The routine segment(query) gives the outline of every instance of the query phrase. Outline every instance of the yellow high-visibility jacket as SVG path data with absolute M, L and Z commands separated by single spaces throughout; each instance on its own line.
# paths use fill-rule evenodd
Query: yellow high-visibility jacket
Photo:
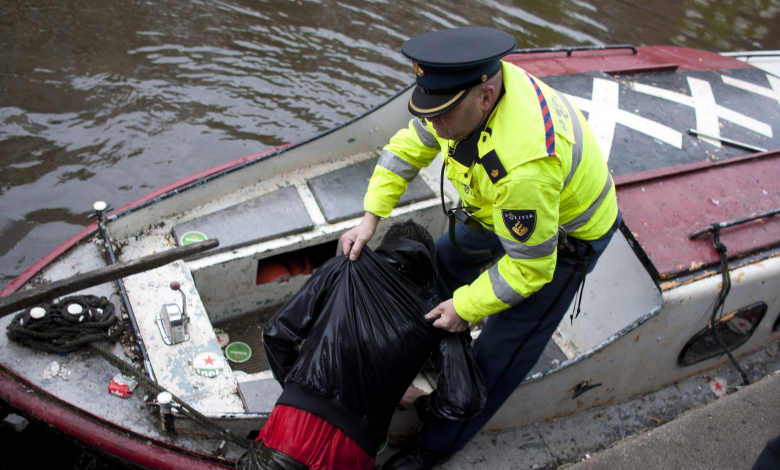
M 465 321 L 474 322 L 517 304 L 538 290 L 552 279 L 557 257 L 558 229 L 561 225 L 569 235 L 582 240 L 594 240 L 606 234 L 616 219 L 618 210 L 613 181 L 602 153 L 584 117 L 566 98 L 518 67 L 502 61 L 504 94 L 490 116 L 478 142 L 478 157 L 470 167 L 462 165 L 449 155 L 456 143 L 438 138 L 430 123 L 414 117 L 407 128 L 400 130 L 383 150 L 370 181 L 363 208 L 381 217 L 388 217 L 411 180 L 441 152 L 446 165 L 446 177 L 452 181 L 465 206 L 475 208 L 471 214 L 485 227 L 497 233 L 507 254 L 473 282 L 456 290 L 453 297 L 455 310 Z

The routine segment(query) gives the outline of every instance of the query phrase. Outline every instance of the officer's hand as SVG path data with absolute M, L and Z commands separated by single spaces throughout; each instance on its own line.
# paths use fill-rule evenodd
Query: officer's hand
M 430 319 L 439 316 L 441 317 L 433 323 L 433 326 L 439 328 L 444 329 L 452 333 L 458 333 L 468 329 L 468 322 L 460 317 L 455 310 L 452 298 L 440 304 L 426 315 L 426 319 Z
M 346 232 L 340 237 L 342 244 L 343 254 L 350 257 L 352 261 L 357 259 L 363 247 L 372 237 L 379 221 L 379 217 L 370 212 L 366 212 L 360 224 Z
M 400 402 L 400 406 L 406 409 L 410 409 L 414 408 L 414 404 L 418 397 L 429 394 L 418 388 L 414 387 L 409 387 Z

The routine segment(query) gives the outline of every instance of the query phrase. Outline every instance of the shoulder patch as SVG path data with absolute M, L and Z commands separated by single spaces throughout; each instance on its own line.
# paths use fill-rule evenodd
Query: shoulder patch
M 514 239 L 521 243 L 525 243 L 532 235 L 535 229 L 537 219 L 535 210 L 510 210 L 502 209 L 502 219 L 507 229 Z
M 500 180 L 507 175 L 506 171 L 496 153 L 495 150 L 492 150 L 481 158 L 480 161 L 484 168 L 492 183 L 495 184 Z

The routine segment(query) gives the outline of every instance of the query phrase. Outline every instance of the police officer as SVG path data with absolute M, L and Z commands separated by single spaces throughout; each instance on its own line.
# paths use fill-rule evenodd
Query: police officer
M 385 469 L 428 469 L 461 448 L 488 422 L 533 366 L 572 303 L 586 273 L 591 271 L 620 223 L 614 186 L 605 160 L 583 115 L 563 96 L 523 70 L 499 59 L 516 49 L 516 40 L 509 34 L 488 28 L 471 27 L 444 30 L 417 37 L 405 42 L 400 51 L 413 62 L 417 83 L 407 107 L 415 117 L 384 146 L 363 203 L 366 213 L 360 224 L 341 236 L 344 254 L 355 260 L 373 234 L 380 218 L 388 217 L 410 181 L 441 152 L 447 177 L 459 193 L 463 209 L 454 214 L 471 226 L 456 223 L 453 235 L 444 235 L 436 242 L 437 294 L 445 301 L 426 316 L 436 319 L 434 326 L 458 333 L 484 318 L 485 325 L 473 348 L 489 394 L 487 406 L 477 417 L 462 423 L 441 420 L 425 423 L 418 438 L 385 463 Z

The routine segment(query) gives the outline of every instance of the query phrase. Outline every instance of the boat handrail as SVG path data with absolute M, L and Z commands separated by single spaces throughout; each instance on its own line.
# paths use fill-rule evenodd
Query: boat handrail
M 773 57 L 780 56 L 780 50 L 776 51 L 752 51 L 730 52 L 721 52 L 720 54 L 721 56 L 734 57 Z
M 689 237 L 692 240 L 697 238 L 706 233 L 714 233 L 722 229 L 742 224 L 767 217 L 769 217 L 780 214 L 780 208 L 779 208 L 753 215 L 732 220 L 714 223 L 704 227 L 690 234 Z
M 633 54 L 638 54 L 638 50 L 634 45 L 622 44 L 620 45 L 598 45 L 586 46 L 564 47 L 540 48 L 516 49 L 510 54 L 526 54 L 541 53 L 566 52 L 567 57 L 571 57 L 572 52 L 581 51 L 615 50 L 616 49 L 631 49 Z

